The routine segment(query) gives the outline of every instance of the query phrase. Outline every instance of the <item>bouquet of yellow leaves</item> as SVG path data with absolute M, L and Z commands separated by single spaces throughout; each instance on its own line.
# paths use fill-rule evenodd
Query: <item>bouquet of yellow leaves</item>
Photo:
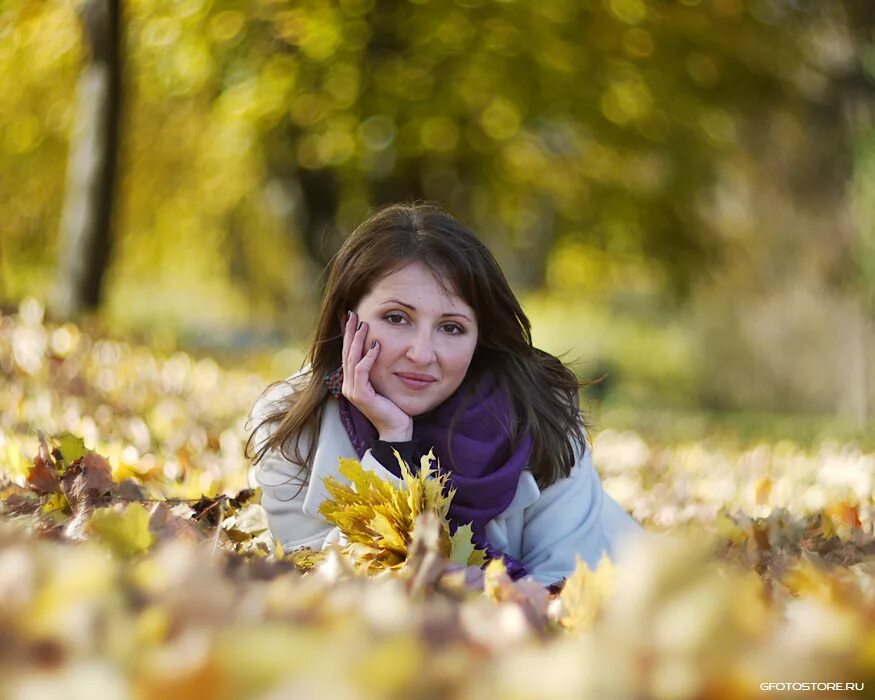
M 445 492 L 448 475 L 440 473 L 439 461 L 435 469 L 430 464 L 437 459 L 431 449 L 421 460 L 419 472 L 415 475 L 396 451 L 403 483 L 400 488 L 363 467 L 358 460 L 341 458 L 339 472 L 350 481 L 350 485 L 328 476 L 324 481 L 331 498 L 321 504 L 320 513 L 330 522 L 338 527 L 347 540 L 344 553 L 351 557 L 358 567 L 368 573 L 399 569 L 407 562 L 417 520 L 424 512 L 438 515 L 439 527 L 436 549 L 440 555 L 458 564 L 479 566 L 486 563 L 485 551 L 476 548 L 472 542 L 472 528 L 470 524 L 460 527 L 451 535 L 447 515 L 455 490 Z

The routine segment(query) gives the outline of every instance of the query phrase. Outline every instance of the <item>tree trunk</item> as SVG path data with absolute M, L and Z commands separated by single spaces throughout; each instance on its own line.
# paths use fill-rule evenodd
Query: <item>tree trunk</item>
M 112 216 L 116 189 L 121 103 L 120 0 L 86 0 L 81 11 L 84 37 L 90 49 L 90 60 L 79 80 L 77 88 L 77 118 L 70 149 L 67 179 L 67 190 L 61 220 L 58 270 L 52 305 L 54 313 L 60 317 L 69 317 L 85 311 L 97 310 L 101 302 L 104 278 L 109 261 L 113 237 Z
M 311 170 L 300 168 L 297 174 L 298 183 L 304 205 L 300 214 L 300 231 L 304 250 L 317 269 L 323 271 L 343 242 L 337 227 L 337 213 L 340 206 L 341 193 L 339 188 L 335 171 L 330 168 Z M 320 285 L 324 282 L 325 278 L 320 278 Z M 320 286 L 320 297 L 324 291 Z

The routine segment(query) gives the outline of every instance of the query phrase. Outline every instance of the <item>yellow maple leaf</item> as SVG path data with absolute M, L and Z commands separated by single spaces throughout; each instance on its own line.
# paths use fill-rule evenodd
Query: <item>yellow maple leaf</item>
M 563 611 L 559 621 L 562 626 L 571 631 L 584 631 L 590 629 L 598 615 L 613 592 L 615 569 L 605 553 L 594 571 L 578 556 L 575 571 L 566 581 L 560 595 Z
M 815 558 L 803 552 L 799 560 L 787 570 L 782 578 L 782 582 L 796 596 L 810 597 L 819 599 L 830 604 L 839 604 L 847 597 L 847 589 L 851 588 L 842 580 L 840 571 L 831 571 L 822 563 L 818 563 Z
M 763 505 L 768 503 L 772 491 L 773 483 L 771 479 L 767 477 L 763 477 L 757 481 L 754 488 L 755 492 L 755 501 L 757 505 Z
M 325 561 L 326 555 L 323 550 L 315 550 L 305 547 L 301 547 L 285 555 L 286 559 L 291 561 L 300 572 L 308 571 Z
M 65 513 L 70 510 L 70 506 L 66 497 L 62 492 L 57 492 L 49 495 L 42 507 L 41 512 L 45 515 L 57 515 L 56 522 L 62 522 L 66 517 Z
M 447 515 L 455 490 L 446 490 L 447 474 L 441 474 L 434 452 L 430 450 L 420 461 L 420 469 L 415 475 L 395 450 L 395 454 L 401 468 L 402 486 L 398 487 L 366 469 L 356 460 L 341 458 L 339 472 L 349 480 L 349 485 L 330 477 L 323 480 L 331 497 L 320 506 L 320 513 L 343 533 L 348 543 L 344 550 L 361 568 L 368 572 L 377 572 L 386 569 L 398 569 L 407 562 L 415 522 L 419 515 L 426 512 L 436 513 L 439 517 L 439 551 L 446 555 L 461 544 L 471 525 L 454 539 L 450 537 Z M 466 547 L 466 563 L 480 565 L 486 562 L 485 553 L 469 543 Z
M 725 509 L 721 509 L 714 521 L 714 526 L 718 534 L 722 537 L 735 544 L 741 544 L 747 539 L 748 535 L 746 531 L 727 513 Z
M 464 565 L 483 566 L 487 560 L 485 551 L 477 548 L 473 541 L 473 526 L 469 523 L 458 527 L 451 538 L 451 551 L 450 558 L 453 562 Z
M 513 596 L 513 582 L 508 573 L 504 560 L 499 558 L 491 560 L 484 570 L 483 592 L 486 597 L 500 602 L 508 599 Z
M 402 486 L 398 487 L 362 466 L 357 460 L 340 458 L 339 472 L 350 481 L 348 485 L 332 477 L 325 477 L 324 482 L 330 498 L 322 503 L 319 510 L 326 520 L 339 528 L 348 541 L 343 551 L 354 560 L 359 568 L 369 573 L 399 569 L 407 562 L 414 524 L 421 513 L 430 511 L 440 515 L 440 551 L 450 552 L 451 544 L 447 515 L 455 490 L 445 492 L 448 475 L 440 473 L 440 466 L 432 450 L 421 459 L 419 472 L 414 474 L 395 450 L 401 468 Z M 482 558 L 474 551 L 470 556 L 476 560 Z
M 825 508 L 822 529 L 822 533 L 825 538 L 836 537 L 843 541 L 849 541 L 853 540 L 855 530 L 861 526 L 858 507 L 856 503 L 845 501 L 840 501 L 835 503 L 828 504 Z
M 124 557 L 130 557 L 144 552 L 150 548 L 154 541 L 154 536 L 149 529 L 149 513 L 141 503 L 130 503 L 121 511 L 108 507 L 95 509 L 88 523 L 89 529 L 96 535 L 97 539 L 105 543 L 118 555 Z

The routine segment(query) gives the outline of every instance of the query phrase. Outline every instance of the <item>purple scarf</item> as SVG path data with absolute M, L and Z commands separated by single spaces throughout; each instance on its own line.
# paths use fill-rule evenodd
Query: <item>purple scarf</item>
M 470 399 L 454 426 L 452 444 L 449 440 L 449 428 L 452 417 L 472 391 L 470 375 L 448 399 L 427 413 L 413 418 L 413 438 L 417 439 L 422 453 L 426 455 L 432 446 L 443 471 L 449 471 L 448 488 L 456 488 L 456 493 L 447 513 L 452 529 L 471 522 L 473 531 L 473 543 L 485 550 L 490 558 L 503 557 L 511 578 L 516 579 L 527 574 L 522 563 L 492 548 L 485 534 L 485 527 L 488 522 L 505 511 L 514 497 L 520 476 L 528 462 L 532 447 L 532 436 L 527 432 L 512 453 L 509 430 L 512 407 L 508 397 L 503 394 L 492 373 L 486 369 L 474 390 L 474 398 Z M 342 395 L 339 399 L 341 420 L 360 459 L 378 436 L 377 431 L 367 418 Z M 398 464 L 384 466 L 400 476 Z M 416 471 L 418 464 L 411 467 Z

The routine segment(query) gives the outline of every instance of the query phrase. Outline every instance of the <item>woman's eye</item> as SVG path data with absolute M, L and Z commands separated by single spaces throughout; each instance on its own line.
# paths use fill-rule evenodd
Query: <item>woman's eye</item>
M 457 323 L 449 323 L 442 326 L 450 335 L 461 335 L 465 333 L 465 329 Z M 392 325 L 400 325 L 400 321 L 406 321 L 403 315 L 396 313 L 389 313 L 383 317 Z

